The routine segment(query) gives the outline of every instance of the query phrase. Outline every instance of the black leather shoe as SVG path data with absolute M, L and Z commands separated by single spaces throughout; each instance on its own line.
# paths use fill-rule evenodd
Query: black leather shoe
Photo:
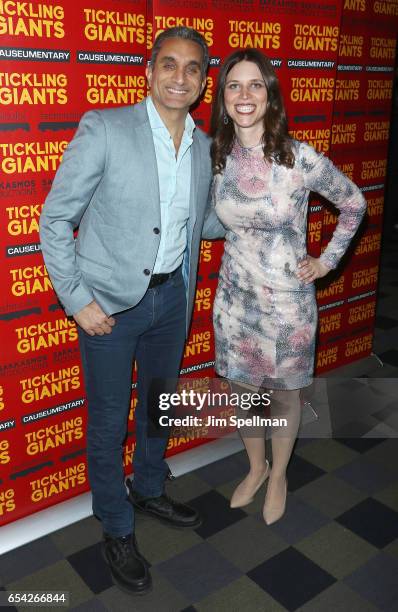
M 170 526 L 188 528 L 198 527 L 202 523 L 199 513 L 193 508 L 187 505 L 174 500 L 164 493 L 158 497 L 143 497 L 133 490 L 131 479 L 125 480 L 129 490 L 129 498 L 135 509 L 150 516 L 157 518 Z
M 136 539 L 134 534 L 116 538 L 104 533 L 103 552 L 103 556 L 109 565 L 113 580 L 118 587 L 125 591 L 136 594 L 145 594 L 151 589 L 152 583 L 147 562 L 138 551 Z

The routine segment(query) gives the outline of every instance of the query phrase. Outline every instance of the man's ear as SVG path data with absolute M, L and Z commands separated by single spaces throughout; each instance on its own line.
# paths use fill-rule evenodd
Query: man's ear
M 151 87 L 152 73 L 152 68 L 150 64 L 146 66 L 145 73 L 149 88 Z
M 202 81 L 201 87 L 200 94 L 202 94 L 207 84 L 207 77 L 205 76 Z

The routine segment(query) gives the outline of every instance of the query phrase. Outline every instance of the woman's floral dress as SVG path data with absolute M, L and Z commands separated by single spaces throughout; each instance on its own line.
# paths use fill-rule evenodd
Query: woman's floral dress
M 298 389 L 309 385 L 312 381 L 317 321 L 317 309 L 314 283 L 305 284 L 297 278 L 297 264 L 306 257 L 307 209 L 309 193 L 313 191 L 325 197 L 340 210 L 339 220 L 333 236 L 320 260 L 330 268 L 335 268 L 355 233 L 366 210 L 366 203 L 358 187 L 334 166 L 330 160 L 305 143 L 294 141 L 295 167 L 291 169 L 264 160 L 261 146 L 247 149 L 235 142 L 223 173 L 215 176 L 213 187 L 213 204 L 220 219 L 227 229 L 225 247 L 214 305 L 213 316 L 216 346 L 216 370 L 220 375 L 233 380 L 274 389 Z

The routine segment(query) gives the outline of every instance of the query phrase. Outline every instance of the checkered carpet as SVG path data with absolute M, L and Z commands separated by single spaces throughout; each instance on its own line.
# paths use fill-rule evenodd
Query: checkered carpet
M 323 611 L 332 610 L 351 611 L 398 610 L 398 484 L 397 439 L 300 440 L 288 471 L 289 483 L 288 505 L 285 517 L 268 528 L 260 517 L 264 493 L 258 494 L 254 503 L 244 509 L 230 509 L 228 501 L 233 489 L 247 471 L 246 456 L 242 452 L 183 476 L 168 485 L 168 493 L 197 507 L 205 517 L 202 526 L 195 530 L 178 530 L 166 527 L 149 517 L 137 516 L 136 529 L 140 548 L 150 562 L 154 586 L 153 591 L 144 597 L 127 596 L 115 587 L 100 553 L 101 525 L 93 518 L 86 519 L 2 556 L 0 566 L 3 585 L 10 590 L 70 590 L 72 610 L 88 611 L 218 611 L 276 611 L 288 610 Z
M 91 612 L 131 610 L 141 612 L 220 612 L 337 611 L 348 612 L 398 611 L 398 437 L 375 438 L 366 436 L 378 420 L 391 432 L 398 431 L 397 390 L 393 388 L 398 376 L 398 237 L 384 248 L 374 350 L 386 364 L 381 368 L 374 359 L 374 368 L 367 369 L 363 377 L 391 379 L 391 400 L 367 420 L 362 438 L 340 437 L 336 439 L 299 439 L 288 472 L 289 488 L 286 516 L 270 527 L 266 526 L 261 515 L 264 491 L 258 493 L 254 503 L 244 509 L 229 509 L 229 499 L 234 488 L 247 472 L 247 461 L 244 451 L 178 478 L 167 486 L 169 494 L 198 508 L 204 517 L 203 524 L 196 530 L 178 530 L 166 527 L 147 517 L 137 516 L 136 529 L 140 549 L 151 565 L 154 589 L 143 597 L 125 595 L 113 585 L 108 569 L 100 554 L 101 526 L 94 518 L 88 518 L 4 555 L 0 559 L 0 582 L 7 590 L 69 590 L 71 598 L 70 609 Z

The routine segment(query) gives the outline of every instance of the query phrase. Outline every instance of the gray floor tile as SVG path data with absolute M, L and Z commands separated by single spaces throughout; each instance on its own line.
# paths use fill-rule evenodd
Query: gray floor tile
M 388 425 L 383 423 L 380 423 L 367 432 L 363 437 L 366 438 L 376 438 L 381 439 L 388 438 L 395 439 L 397 434 L 397 429 L 394 429 Z
M 273 531 L 290 545 L 294 544 L 319 529 L 324 525 L 329 522 L 328 518 L 316 509 L 306 504 L 293 494 L 288 493 L 287 500 L 286 511 L 282 518 L 267 528 Z M 260 523 L 265 524 L 261 513 L 255 516 Z
M 102 527 L 100 522 L 93 517 L 89 517 L 89 518 L 82 520 L 62 529 L 52 533 L 49 537 L 55 544 L 58 549 L 66 556 L 67 556 L 94 544 L 102 539 Z
M 109 609 L 100 601 L 98 597 L 95 597 L 92 599 L 84 602 L 72 608 L 69 608 L 70 612 L 107 612 Z
M 245 573 L 263 562 L 287 547 L 287 543 L 280 537 L 263 523 L 250 516 L 249 516 L 210 537 L 207 541 L 225 557 Z
M 129 611 L 136 612 L 177 612 L 185 608 L 190 605 L 190 600 L 187 599 L 171 585 L 169 581 L 162 576 L 155 568 L 151 568 L 151 573 L 153 584 L 152 590 L 144 595 L 140 596 L 131 595 L 122 591 L 115 586 L 102 592 L 98 597 L 102 604 L 111 612 L 125 612 Z
M 396 440 L 398 439 L 398 409 L 397 400 L 396 400 L 388 405 L 378 413 L 376 414 L 377 418 L 381 419 L 382 423 L 388 427 L 392 428 L 393 432 L 390 437 Z M 390 380 L 395 380 L 394 378 Z
M 160 523 L 157 520 L 150 517 L 139 515 L 136 519 L 135 529 L 139 548 L 146 559 L 152 564 L 158 564 L 182 552 L 203 541 L 201 537 L 192 529 L 176 529 Z
M 345 481 L 338 478 L 333 474 L 329 473 L 302 487 L 295 492 L 296 496 L 301 499 L 307 504 L 316 508 L 325 515 L 331 518 L 338 516 L 358 503 L 367 497 L 366 493 L 357 489 Z
M 336 428 L 334 434 L 336 439 L 357 438 L 365 437 L 366 435 L 380 424 L 379 420 L 371 415 L 366 415 L 368 416 L 358 418 L 358 420 L 356 420 L 344 423 L 342 427 Z M 377 437 L 382 437 L 380 436 L 374 436 Z
M 297 454 L 326 471 L 328 472 L 336 469 L 354 460 L 359 454 L 336 440 L 330 439 L 315 440 L 310 444 L 301 449 L 297 450 Z
M 349 464 L 338 469 L 333 474 L 355 487 L 371 495 L 381 490 L 391 484 L 396 478 L 395 473 L 384 467 L 382 467 L 366 459 L 366 457 L 360 457 Z
M 298 438 L 295 445 L 294 449 L 294 453 L 295 452 L 299 451 L 297 450 L 303 448 L 308 445 L 311 444 L 314 440 L 310 438 Z
M 0 556 L 0 583 L 7 584 L 19 579 L 32 573 L 63 558 L 63 556 L 50 538 L 46 537 L 38 539 L 26 545 L 4 554 Z
M 286 609 L 277 602 L 262 589 L 246 576 L 243 576 L 226 587 L 207 597 L 198 603 L 195 603 L 195 608 L 200 612 L 284 612 Z
M 302 607 L 298 608 L 296 612 L 380 612 L 379 608 L 364 599 L 342 582 L 337 582 L 324 591 Z
M 230 583 L 240 577 L 241 573 L 230 561 L 226 559 L 220 554 L 207 542 L 203 542 L 187 551 L 157 566 L 158 571 L 180 592 L 190 601 L 198 601 Z
M 334 431 L 340 433 L 347 423 L 354 422 L 361 422 L 366 426 L 370 423 L 371 427 L 379 422 L 372 419 L 373 415 L 382 407 L 383 403 L 388 403 L 388 396 L 380 395 L 379 391 L 373 392 L 372 383 L 367 379 L 361 379 L 364 383 L 357 387 L 357 380 L 348 379 L 346 384 L 342 384 L 334 393 L 329 396 L 334 427 Z M 359 435 L 366 433 L 367 429 L 365 426 L 364 431 L 359 431 Z
M 374 462 L 378 465 L 395 473 L 398 481 L 398 439 L 390 439 L 392 440 L 387 440 L 366 452 L 366 459 Z
M 398 512 L 398 482 L 396 482 L 381 490 L 374 494 L 373 497 L 382 503 L 388 506 L 392 509 Z
M 350 574 L 356 569 L 372 557 L 378 554 L 379 550 L 350 531 L 335 522 L 331 522 L 310 536 L 295 544 L 296 548 L 328 572 L 337 578 L 340 579 Z
M 382 552 L 360 568 L 355 571 L 352 575 L 344 579 L 344 582 L 351 588 L 370 601 L 381 609 L 387 612 L 391 612 L 398 609 L 398 559 L 387 553 Z
M 386 364 L 382 368 L 378 368 L 370 373 L 368 375 L 372 378 L 380 378 L 384 379 L 389 378 L 396 379 L 398 375 L 398 369 L 392 365 Z
M 70 601 L 70 607 L 74 607 L 88 600 L 92 599 L 92 592 L 85 583 L 66 560 L 62 560 L 55 563 L 20 579 L 6 584 L 8 590 L 25 591 L 69 591 Z M 27 606 L 26 610 L 33 609 Z M 43 607 L 42 610 L 50 610 Z M 39 608 L 34 609 L 39 611 Z
M 212 488 L 208 483 L 198 476 L 196 472 L 183 475 L 170 482 L 166 485 L 167 493 L 172 497 L 182 502 L 186 502 L 207 492 Z
M 374 379 L 371 378 L 367 379 L 367 389 L 382 401 L 386 398 L 389 398 L 391 402 L 397 401 L 398 391 L 398 378 L 394 380 L 388 377 L 384 379 L 382 377 Z M 387 366 L 377 368 L 382 371 L 385 370 Z M 398 372 L 397 368 L 394 369 Z M 379 412 L 377 410 L 376 414 Z
M 244 462 L 243 457 L 239 457 L 240 453 L 236 453 L 236 454 L 199 469 L 195 472 L 197 476 L 206 482 L 212 487 L 216 487 L 225 482 L 227 473 L 231 480 L 241 476 L 243 477 L 247 472 L 247 462 Z
M 392 555 L 398 558 L 398 538 L 392 542 L 387 546 L 383 549 L 383 551 Z

